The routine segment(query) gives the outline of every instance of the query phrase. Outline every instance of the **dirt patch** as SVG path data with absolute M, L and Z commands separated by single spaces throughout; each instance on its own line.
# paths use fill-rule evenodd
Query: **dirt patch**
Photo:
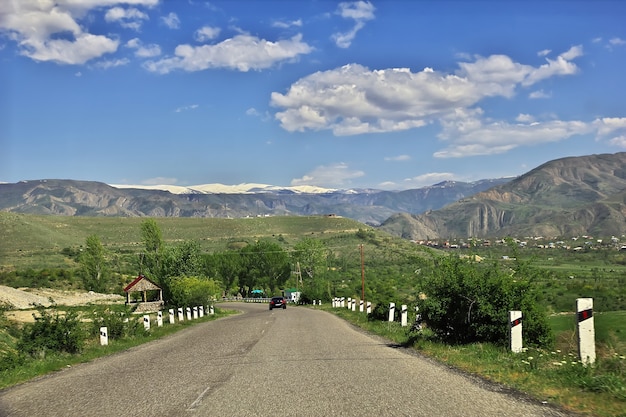
M 20 321 L 18 317 L 29 317 L 32 321 L 33 307 L 39 305 L 47 307 L 55 304 L 61 306 L 72 306 L 85 305 L 97 303 L 122 303 L 126 301 L 123 296 L 115 294 L 104 294 L 92 292 L 68 291 L 63 290 L 24 288 L 17 289 L 5 286 L 0 286 L 0 305 L 4 305 L 7 309 L 12 311 L 7 312 L 7 317 L 13 316 Z

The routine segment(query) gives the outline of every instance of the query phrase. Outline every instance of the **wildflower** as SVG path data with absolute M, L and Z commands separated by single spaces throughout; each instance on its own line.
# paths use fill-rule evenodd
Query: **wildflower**
M 563 366 L 563 363 L 559 362 L 553 362 L 553 365 L 558 366 Z

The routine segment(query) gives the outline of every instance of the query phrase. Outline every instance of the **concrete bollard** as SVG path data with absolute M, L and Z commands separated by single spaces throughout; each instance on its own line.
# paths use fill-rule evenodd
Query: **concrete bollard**
M 193 319 L 198 319 L 198 307 L 196 306 L 194 306 L 192 310 L 193 312 Z
M 320 300 L 318 300 L 318 305 L 322 306 L 320 305 L 322 305 L 322 301 Z
M 212 304 L 210 307 L 210 313 L 208 314 L 213 315 L 215 314 L 214 307 Z
M 593 313 L 593 298 L 579 298 L 576 300 L 577 322 L 577 332 L 578 346 L 580 361 L 586 365 L 594 364 L 596 359 L 595 344 L 595 333 Z
M 149 315 L 144 315 L 143 317 L 144 329 L 147 331 L 151 330 L 150 329 L 150 320 Z
M 395 303 L 391 302 L 389 306 L 389 315 L 388 320 L 389 322 L 393 322 L 394 321 L 395 313 Z
M 313 300 L 313 306 L 317 305 L 316 304 L 316 300 Z
M 188 321 L 192 319 L 192 317 L 191 308 L 189 307 L 186 308 L 186 313 L 187 319 Z
M 158 311 L 157 316 L 157 325 L 158 327 L 162 327 L 163 325 L 163 318 L 162 311 Z
M 356 299 L 352 299 L 351 304 L 351 311 L 356 311 Z
M 345 307 L 345 297 L 341 297 L 341 306 L 342 308 Z
M 511 351 L 515 353 L 519 353 L 523 351 L 522 324 L 522 311 L 509 311 L 510 337 L 510 347 Z
M 347 309 L 351 309 L 352 303 L 352 298 L 350 297 L 348 297 L 347 302 Z
M 204 306 L 199 306 L 198 308 L 199 316 L 200 318 L 204 317 Z
M 364 301 L 362 300 L 360 300 L 359 305 L 359 312 L 363 313 L 364 311 Z
M 184 321 L 183 308 L 178 308 L 177 313 L 178 311 L 178 318 L 179 322 Z
M 406 327 L 408 324 L 408 309 L 407 305 L 401 305 L 401 325 L 402 327 Z
M 366 312 L 367 315 L 371 314 L 372 310 L 372 304 L 369 300 L 367 303 Z
M 169 323 L 171 324 L 175 324 L 175 322 L 174 309 L 169 309 Z
M 107 327 L 100 327 L 100 343 L 103 347 L 104 346 L 108 345 L 108 331 Z

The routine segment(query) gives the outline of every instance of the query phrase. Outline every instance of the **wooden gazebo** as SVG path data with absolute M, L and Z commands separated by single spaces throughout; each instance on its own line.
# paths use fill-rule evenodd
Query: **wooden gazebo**
M 133 292 L 142 292 L 142 301 L 139 303 L 143 305 L 142 311 L 156 309 L 158 310 L 163 304 L 163 291 L 157 284 L 143 275 L 141 274 L 123 289 L 126 294 L 126 303 L 131 304 L 131 298 L 130 294 Z M 158 291 L 158 300 L 154 300 L 148 301 L 148 291 Z

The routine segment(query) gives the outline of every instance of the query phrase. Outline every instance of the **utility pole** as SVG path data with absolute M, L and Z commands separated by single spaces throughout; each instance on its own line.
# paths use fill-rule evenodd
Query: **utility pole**
M 361 265 L 361 269 L 362 287 L 362 291 L 361 300 L 363 300 L 365 299 L 364 292 L 364 259 L 363 248 L 363 244 L 360 245 Z

